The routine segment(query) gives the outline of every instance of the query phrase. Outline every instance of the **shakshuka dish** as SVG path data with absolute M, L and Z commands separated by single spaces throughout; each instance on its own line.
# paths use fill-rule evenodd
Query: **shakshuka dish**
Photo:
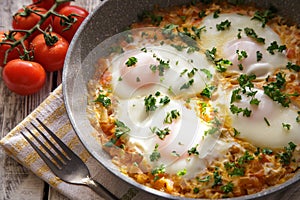
M 300 31 L 297 25 L 290 25 L 287 20 L 277 15 L 274 9 L 263 10 L 247 5 L 192 3 L 188 5 L 166 8 L 156 8 L 152 11 L 144 11 L 140 21 L 134 23 L 107 49 L 108 55 L 98 58 L 94 79 L 89 82 L 88 112 L 90 121 L 98 132 L 102 148 L 110 154 L 112 162 L 126 175 L 143 185 L 177 196 L 193 198 L 217 198 L 236 197 L 256 193 L 285 182 L 296 174 L 300 165 Z

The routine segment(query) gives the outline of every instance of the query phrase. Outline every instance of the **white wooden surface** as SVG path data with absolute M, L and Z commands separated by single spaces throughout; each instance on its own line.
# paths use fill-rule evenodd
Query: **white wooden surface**
M 50 188 L 41 180 L 11 158 L 6 155 L 2 148 L 0 148 L 0 200 L 67 200 L 67 198 L 61 195 Z M 56 72 L 54 73 L 49 73 L 47 77 L 47 84 L 38 94 L 26 97 L 22 97 L 14 94 L 7 89 L 3 83 L 1 74 L 0 77 L 0 138 L 4 137 L 6 134 L 20 122 L 34 109 L 42 102 L 57 85 L 61 83 L 61 74 Z M 0 30 L 6 30 L 11 29 L 11 23 L 13 14 L 24 5 L 30 4 L 33 0 L 0 0 Z M 90 11 L 97 6 L 100 0 L 77 0 L 71 4 L 81 6 Z M 0 69 L 0 73 L 2 74 L 2 69 Z

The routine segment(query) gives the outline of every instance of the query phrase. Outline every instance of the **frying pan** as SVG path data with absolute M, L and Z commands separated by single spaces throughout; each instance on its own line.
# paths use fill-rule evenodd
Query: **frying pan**
M 116 166 L 112 164 L 110 156 L 101 148 L 99 140 L 95 136 L 91 136 L 95 133 L 95 129 L 91 126 L 86 112 L 87 108 L 87 83 L 93 76 L 96 70 L 93 66 L 95 62 L 96 57 L 89 53 L 100 43 L 107 38 L 116 34 L 122 31 L 132 23 L 138 20 L 138 15 L 143 11 L 153 9 L 154 5 L 158 5 L 161 7 L 165 7 L 190 3 L 192 0 L 145 0 L 141 1 L 133 0 L 107 0 L 100 3 L 93 13 L 90 14 L 79 29 L 70 45 L 66 58 L 63 74 L 63 94 L 67 112 L 72 125 L 75 131 L 83 144 L 93 157 L 101 163 L 105 168 L 118 177 L 138 188 L 161 198 L 176 199 L 181 199 L 183 198 L 173 196 L 139 184 L 130 178 L 122 174 Z M 269 8 L 271 5 L 278 9 L 279 14 L 289 19 L 294 23 L 300 24 L 300 1 L 290 0 L 261 0 L 259 1 L 251 0 L 245 2 L 256 2 L 260 7 Z M 282 184 L 252 195 L 234 198 L 232 199 L 251 199 L 255 198 L 259 199 L 267 195 L 283 189 L 289 187 L 300 179 L 300 174 L 298 173 L 293 178 Z M 85 59 L 89 56 L 91 59 Z

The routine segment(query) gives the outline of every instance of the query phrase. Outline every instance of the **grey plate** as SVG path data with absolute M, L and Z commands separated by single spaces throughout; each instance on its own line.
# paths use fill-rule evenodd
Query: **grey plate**
M 86 111 L 87 105 L 87 82 L 91 79 L 94 74 L 94 70 L 93 63 L 83 63 L 91 50 L 108 37 L 120 32 L 134 21 L 137 21 L 137 15 L 146 10 L 151 10 L 155 4 L 164 7 L 174 5 L 178 5 L 191 2 L 190 0 L 145 0 L 141 1 L 131 0 L 108 0 L 100 3 L 93 13 L 90 14 L 76 34 L 71 44 L 66 57 L 63 75 L 63 91 L 64 99 L 68 115 L 74 129 L 84 146 L 91 154 L 98 161 L 112 173 L 118 177 L 138 188 L 151 193 L 160 197 L 164 197 L 170 199 L 183 199 L 179 197 L 175 197 L 141 185 L 119 172 L 118 168 L 111 163 L 110 156 L 100 147 L 99 141 L 90 135 L 95 131 L 88 120 Z M 299 24 L 300 24 L 300 2 L 297 0 L 261 0 L 259 2 L 260 6 L 268 8 L 271 4 L 277 8 L 280 14 Z M 263 198 L 263 196 L 278 191 L 291 185 L 300 179 L 300 174 L 297 174 L 296 176 L 283 184 L 253 195 L 236 198 L 233 199 L 244 199 Z M 254 0 L 248 2 L 258 2 Z

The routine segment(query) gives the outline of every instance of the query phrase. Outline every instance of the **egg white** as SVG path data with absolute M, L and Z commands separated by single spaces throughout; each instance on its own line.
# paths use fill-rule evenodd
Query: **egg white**
M 287 59 L 284 52 L 276 52 L 272 56 L 267 50 L 268 46 L 275 41 L 280 45 L 283 45 L 277 33 L 274 32 L 271 28 L 267 26 L 263 28 L 260 21 L 255 20 L 251 20 L 251 17 L 237 14 L 220 14 L 218 18 L 214 18 L 212 14 L 203 19 L 201 26 L 205 26 L 207 30 L 201 34 L 201 47 L 207 50 L 211 50 L 214 46 L 217 50 L 217 56 L 221 58 L 230 60 L 233 64 L 227 70 L 239 73 L 254 74 L 259 78 L 264 78 L 272 73 L 273 71 L 286 65 Z M 265 39 L 265 44 L 259 43 L 254 39 L 247 36 L 244 31 L 245 28 L 250 28 L 254 30 L 258 37 L 261 37 Z M 232 24 L 227 29 L 217 31 L 216 25 L 227 20 Z M 238 60 L 237 50 L 242 51 L 246 51 L 248 57 Z M 257 62 L 257 57 L 256 52 L 259 51 L 263 55 L 261 60 Z M 243 68 L 241 71 L 238 65 L 242 64 Z M 240 33 L 241 39 L 237 38 Z

